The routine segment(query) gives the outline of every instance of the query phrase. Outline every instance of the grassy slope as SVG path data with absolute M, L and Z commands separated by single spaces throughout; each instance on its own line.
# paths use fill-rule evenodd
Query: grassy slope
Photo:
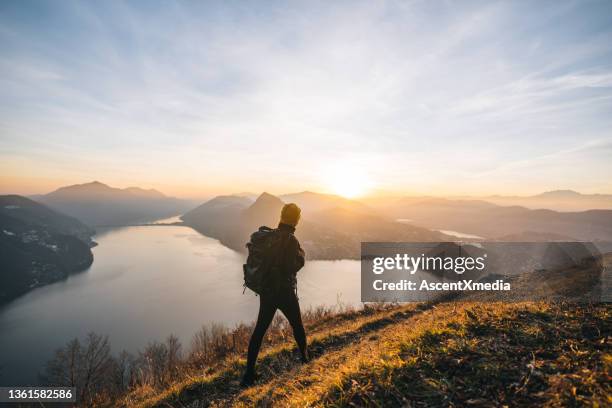
M 466 303 L 444 303 L 436 305 L 402 305 L 391 309 L 341 315 L 310 327 L 309 340 L 314 360 L 305 366 L 298 363 L 293 344 L 289 341 L 262 351 L 259 366 L 260 379 L 254 387 L 242 390 L 237 384 L 245 361 L 234 357 L 209 373 L 189 379 L 152 398 L 143 399 L 133 393 L 124 402 L 131 406 L 364 406 L 489 406 L 494 405 L 527 406 L 537 405 L 568 406 L 576 405 L 607 406 L 612 405 L 610 333 L 610 304 L 588 305 L 533 303 L 510 304 Z

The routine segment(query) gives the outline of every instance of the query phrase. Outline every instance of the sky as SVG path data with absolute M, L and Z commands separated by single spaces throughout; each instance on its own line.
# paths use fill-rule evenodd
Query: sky
M 380 194 L 476 195 L 497 194 L 532 194 L 555 189 L 572 189 L 586 193 L 612 193 L 612 1 L 576 1 L 377 1 L 291 2 L 51 1 L 7 0 L 0 5 L 0 193 L 36 194 L 49 192 L 61 186 L 97 180 L 114 186 L 156 188 L 170 195 L 193 198 L 243 191 L 282 193 L 309 190 L 349 195 Z

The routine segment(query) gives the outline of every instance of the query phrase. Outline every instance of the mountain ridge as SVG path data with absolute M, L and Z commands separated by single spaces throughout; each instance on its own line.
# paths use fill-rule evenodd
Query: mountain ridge
M 137 186 L 133 186 L 122 188 L 111 187 L 110 185 L 97 181 L 94 181 L 85 183 L 59 187 L 49 193 L 42 195 L 47 197 L 51 196 L 67 194 L 106 193 L 106 194 L 115 193 L 128 193 L 137 196 L 143 196 L 165 198 L 171 198 L 155 189 L 145 189 Z
M 360 242 L 371 241 L 434 241 L 451 240 L 450 236 L 424 228 L 398 223 L 373 211 L 364 212 L 360 207 L 332 206 L 323 210 L 313 211 L 303 210 L 301 220 L 296 231 L 296 235 L 304 248 L 309 259 L 360 259 Z M 277 196 L 264 192 L 252 203 L 242 200 L 236 205 L 238 198 L 234 196 L 216 197 L 182 216 L 184 223 L 205 235 L 218 239 L 223 244 L 235 250 L 244 252 L 251 233 L 263 225 L 274 227 L 278 224 L 281 208 L 286 203 Z M 227 205 L 218 205 L 221 201 Z
M 503 206 L 480 200 L 453 200 L 447 199 L 421 200 L 411 198 L 407 200 L 399 200 L 384 206 L 376 207 L 381 211 L 399 219 L 409 219 L 411 223 L 432 229 L 451 230 L 482 236 L 488 239 L 494 239 L 505 236 L 519 235 L 527 231 L 538 233 L 556 234 L 582 240 L 593 240 L 612 241 L 612 210 L 604 209 L 594 209 L 572 212 L 565 212 L 548 209 L 533 209 L 517 205 Z
M 550 209 L 558 211 L 569 212 L 585 211 L 592 209 L 612 209 L 612 194 L 585 194 L 569 189 L 559 189 L 557 190 L 552 190 L 529 196 L 503 196 L 499 195 L 482 197 L 483 199 L 499 205 L 520 205 L 532 209 Z
M 189 201 L 167 196 L 155 189 L 144 189 L 139 187 L 115 188 L 98 181 L 61 187 L 47 194 L 35 197 L 37 201 L 57 210 L 71 215 L 88 225 L 95 226 L 113 226 L 147 222 L 180 214 L 192 208 L 193 204 Z

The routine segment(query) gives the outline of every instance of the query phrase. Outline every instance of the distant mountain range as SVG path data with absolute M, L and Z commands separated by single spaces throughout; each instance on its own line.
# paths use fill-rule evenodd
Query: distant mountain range
M 523 197 L 519 196 L 494 196 L 482 197 L 483 200 L 499 205 L 510 206 L 521 206 L 533 209 L 549 209 L 559 211 L 575 212 L 596 209 L 612 209 L 612 195 L 608 194 L 584 194 L 571 190 L 555 190 L 536 195 Z
M 181 214 L 194 206 L 193 202 L 166 196 L 157 190 L 151 189 L 147 190 L 136 187 L 131 187 L 123 189 L 114 188 L 100 182 L 95 181 L 90 183 L 69 186 L 60 188 L 48 194 L 32 197 L 37 201 L 57 210 L 70 215 L 91 226 L 115 226 L 146 222 Z
M 612 241 L 612 210 L 591 210 L 576 212 L 560 212 L 547 209 L 531 209 L 519 206 L 500 206 L 483 200 L 452 200 L 437 198 L 425 198 L 409 197 L 384 203 L 377 202 L 373 205 L 378 211 L 412 224 L 434 229 L 451 230 L 478 235 L 488 239 L 513 240 L 539 240 L 557 238 L 554 240 L 599 240 Z
M 384 196 L 370 197 L 363 200 L 364 203 L 375 207 L 379 207 L 390 204 L 399 200 L 405 201 L 423 201 L 429 199 L 440 199 L 442 198 L 454 201 L 474 201 L 485 202 L 502 206 L 520 206 L 531 209 L 547 209 L 564 212 L 577 212 L 598 209 L 612 209 L 612 194 L 584 194 L 571 190 L 554 190 L 530 196 L 505 196 L 501 195 L 479 196 L 451 196 L 447 197 L 431 196 Z
M 455 241 L 457 237 L 443 234 L 447 231 L 476 235 L 488 240 L 533 242 L 544 241 L 612 241 L 612 210 L 591 210 L 575 212 L 563 212 L 546 209 L 531 209 L 519 206 L 503 206 L 483 200 L 469 199 L 449 199 L 424 197 L 383 198 L 361 202 L 333 195 L 305 191 L 305 192 L 275 196 L 264 192 L 254 201 L 246 194 L 216 197 L 184 215 L 182 219 L 185 223 L 204 234 L 218 239 L 228 247 L 242 251 L 251 233 L 261 225 L 275 226 L 278 222 L 279 212 L 285 202 L 296 202 L 302 209 L 302 220 L 296 234 L 301 240 L 311 259 L 329 259 L 358 258 L 360 241 Z M 570 197 L 583 196 L 578 193 L 566 191 L 557 191 L 534 196 L 533 200 L 552 200 L 556 197 Z M 476 238 L 462 238 L 462 240 L 479 240 Z
M 95 231 L 73 218 L 59 213 L 45 206 L 27 198 L 15 195 L 0 196 L 0 303 L 4 303 L 33 288 L 66 278 L 69 274 L 83 270 L 90 266 L 93 261 L 93 255 L 90 249 L 93 244 L 91 237 Z
M 391 219 L 380 216 L 363 204 L 337 196 L 307 192 L 282 196 L 285 200 L 267 193 L 261 194 L 254 202 L 247 197 L 227 196 L 219 196 L 203 204 L 181 217 L 186 224 L 208 236 L 219 239 L 224 245 L 239 251 L 245 251 L 245 245 L 251 235 L 260 225 L 276 226 L 279 221 L 280 210 L 286 201 L 292 201 L 303 207 L 303 216 L 296 232 L 309 259 L 360 259 L 360 243 L 368 241 L 443 241 L 453 240 L 450 236 L 423 228 L 399 223 Z

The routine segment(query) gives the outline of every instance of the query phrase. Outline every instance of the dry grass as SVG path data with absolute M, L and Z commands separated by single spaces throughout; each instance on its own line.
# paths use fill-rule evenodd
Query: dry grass
M 226 331 L 209 339 L 210 343 L 215 352 L 202 357 L 200 353 L 193 353 L 182 367 L 180 379 L 161 390 L 148 384 L 138 385 L 116 404 L 123 406 L 150 406 L 161 400 L 173 399 L 173 395 L 180 395 L 182 399 L 194 388 L 201 388 L 207 392 L 223 393 L 236 388 L 238 384 L 237 380 L 244 367 L 244 358 L 252 326 L 241 325 L 231 331 Z M 310 337 L 312 351 L 316 354 L 317 340 L 323 332 L 332 340 L 337 332 L 374 318 L 380 318 L 381 314 L 388 310 L 392 310 L 395 306 L 386 304 L 375 304 L 358 310 L 345 307 L 337 308 L 317 308 L 303 313 L 303 320 Z M 278 314 L 267 333 L 259 361 L 262 368 L 269 360 L 277 364 L 282 361 L 287 364 L 294 364 L 297 360 L 297 353 L 293 345 L 293 339 L 288 323 Z
M 349 406 L 395 406 L 402 405 L 425 406 L 607 406 L 612 403 L 609 370 L 609 305 L 591 306 L 533 304 L 511 305 L 486 305 L 465 305 L 456 311 L 456 317 L 425 325 L 416 336 L 397 334 L 395 343 L 385 346 L 385 352 L 361 362 L 358 369 L 342 377 L 340 383 L 331 386 L 314 400 L 312 405 Z
M 134 394 L 124 401 L 127 405 L 188 407 L 209 406 L 528 406 L 538 405 L 561 406 L 608 406 L 612 403 L 610 381 L 610 304 L 589 305 L 538 303 L 491 304 L 471 302 L 430 305 L 407 305 L 329 316 L 311 324 L 309 341 L 314 358 L 308 365 L 299 364 L 292 341 L 282 342 L 265 350 L 259 364 L 260 380 L 252 388 L 242 389 L 237 385 L 245 361 L 237 357 L 230 358 L 211 373 L 181 381 L 162 393 L 145 400 Z

